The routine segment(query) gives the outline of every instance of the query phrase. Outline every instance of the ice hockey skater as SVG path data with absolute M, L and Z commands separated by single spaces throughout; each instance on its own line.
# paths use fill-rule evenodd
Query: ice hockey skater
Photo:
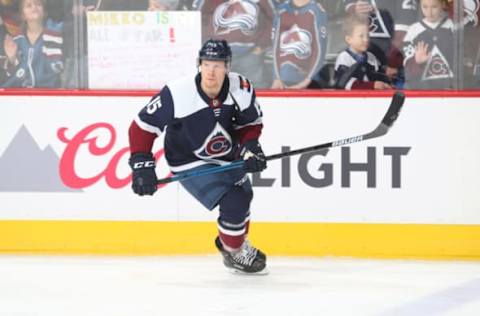
M 231 49 L 226 41 L 209 39 L 202 46 L 198 55 L 198 73 L 175 80 L 163 87 L 138 114 L 129 127 L 129 141 L 131 154 L 129 164 L 132 170 L 132 190 L 139 195 L 153 195 L 157 189 L 156 163 L 152 151 L 155 139 L 164 132 L 165 156 L 170 169 L 174 175 L 225 165 L 240 159 L 244 161 L 244 167 L 217 173 L 195 177 L 180 181 L 184 188 L 209 210 L 214 210 L 218 205 L 219 213 L 217 222 L 218 235 L 215 239 L 215 244 L 223 257 L 223 262 L 228 269 L 235 273 L 258 274 L 266 274 L 266 255 L 247 240 L 250 216 L 250 204 L 253 197 L 252 186 L 247 173 L 261 172 L 267 165 L 259 140 L 263 126 L 261 109 L 256 99 L 255 91 L 249 80 L 240 74 L 229 71 L 232 57 Z

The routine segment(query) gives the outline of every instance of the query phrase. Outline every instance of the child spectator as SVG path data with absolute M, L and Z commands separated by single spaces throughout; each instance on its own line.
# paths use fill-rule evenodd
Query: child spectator
M 345 9 L 347 13 L 369 17 L 369 24 L 370 38 L 369 51 L 373 53 L 379 61 L 385 73 L 396 86 L 398 88 L 402 88 L 404 83 L 402 44 L 405 34 L 409 26 L 418 20 L 417 0 L 343 0 L 345 4 Z
M 366 17 L 355 15 L 348 15 L 344 24 L 345 38 L 348 48 L 340 53 L 337 58 L 335 66 L 335 87 L 339 89 L 351 90 L 354 89 L 392 89 L 388 77 L 383 73 L 378 60 L 373 53 L 367 51 L 369 44 L 369 23 Z
M 19 8 L 20 16 L 22 23 L 22 34 L 18 35 L 13 38 L 8 34 L 5 39 L 5 51 L 8 61 L 8 65 L 9 79 L 1 86 L 6 87 L 26 87 L 31 88 L 35 87 L 54 88 L 60 87 L 60 75 L 63 69 L 62 54 L 62 23 L 56 23 L 47 17 L 44 0 L 21 0 Z
M 453 68 L 455 43 L 454 38 L 454 24 L 447 14 L 444 1 L 440 0 L 421 0 L 421 10 L 424 17 L 421 21 L 410 26 L 404 39 L 404 63 L 406 71 L 406 84 L 409 89 L 446 89 L 453 88 L 454 78 Z
M 273 55 L 274 78 L 271 88 L 276 89 L 303 89 L 308 87 L 314 78 L 319 72 L 325 61 L 327 37 L 327 14 L 321 5 L 313 0 L 290 0 L 279 6 L 274 22 Z
M 201 11 L 202 17 L 202 37 L 204 41 L 210 38 L 227 40 L 232 50 L 232 62 L 231 67 L 232 71 L 243 74 L 251 80 L 256 88 L 268 88 L 270 84 L 271 73 L 268 73 L 268 79 L 264 72 L 264 63 L 265 53 L 271 45 L 271 35 L 273 16 L 273 7 L 270 0 L 259 0 L 255 1 L 247 0 L 201 0 L 193 2 L 193 9 Z

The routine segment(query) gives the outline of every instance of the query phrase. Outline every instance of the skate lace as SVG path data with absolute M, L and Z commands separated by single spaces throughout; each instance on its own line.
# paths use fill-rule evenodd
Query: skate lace
M 234 260 L 243 265 L 251 266 L 257 254 L 258 250 L 254 247 L 247 241 L 245 241 L 243 245 L 241 250 L 233 256 Z

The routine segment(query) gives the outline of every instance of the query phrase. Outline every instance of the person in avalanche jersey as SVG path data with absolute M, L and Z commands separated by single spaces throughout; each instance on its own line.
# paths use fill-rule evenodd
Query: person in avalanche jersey
M 229 72 L 230 63 L 232 56 L 231 50 L 226 40 L 208 39 L 199 51 L 198 62 L 199 72 L 195 75 L 183 77 L 168 84 L 141 110 L 129 127 L 129 139 L 131 155 L 128 163 L 132 169 L 132 188 L 135 193 L 141 195 L 153 195 L 157 189 L 157 179 L 155 171 L 155 159 L 152 154 L 152 146 L 157 136 L 164 132 L 164 149 L 167 162 L 172 172 L 177 175 L 187 171 L 204 169 L 227 164 L 236 159 L 245 159 L 245 168 L 191 178 L 180 181 L 184 188 L 210 211 L 219 205 L 218 234 L 215 240 L 215 244 L 223 256 L 225 266 L 233 271 L 254 274 L 267 274 L 265 254 L 250 244 L 247 237 L 249 227 L 250 205 L 253 195 L 251 183 L 246 173 L 251 172 L 260 172 L 266 168 L 266 161 L 259 140 L 262 129 L 262 113 L 256 99 L 255 90 L 248 79 L 237 73 Z
M 374 54 L 379 61 L 383 72 L 387 75 L 397 88 L 403 88 L 404 81 L 404 77 L 402 45 L 403 39 L 409 26 L 418 21 L 418 0 L 344 0 L 345 10 L 348 14 L 366 16 L 370 18 L 370 40 L 369 51 Z
M 5 51 L 8 61 L 7 70 L 10 76 L 1 87 L 11 87 L 34 88 L 38 87 L 47 88 L 59 88 L 61 84 L 61 74 L 63 70 L 63 61 L 62 46 L 63 42 L 62 33 L 63 24 L 61 22 L 57 23 L 50 19 L 46 18 L 47 14 L 44 0 L 21 0 L 19 8 L 21 18 L 23 22 L 23 28 L 22 33 L 13 38 L 7 34 L 5 41 Z
M 405 57 L 404 61 L 406 76 L 406 84 L 409 89 L 450 89 L 454 88 L 454 75 L 453 71 L 454 53 L 454 24 L 447 14 L 444 1 L 440 0 L 420 0 L 421 8 L 424 18 L 420 21 L 410 26 L 404 39 L 404 53 Z
M 325 61 L 327 38 L 327 15 L 324 9 L 315 0 L 291 0 L 279 6 L 277 14 L 274 20 L 273 29 L 273 49 L 274 67 L 273 82 L 271 88 L 276 89 L 282 89 L 286 88 L 295 89 L 303 89 L 308 87 L 313 79 L 317 76 Z
M 387 89 L 391 89 L 390 81 L 388 77 L 384 74 L 379 62 L 375 55 L 367 50 L 369 46 L 369 23 L 366 17 L 354 15 L 348 15 L 344 22 L 345 40 L 349 47 L 340 53 L 336 59 L 335 70 L 335 87 L 339 89 L 351 90 L 354 89 L 376 89 L 380 90 Z
M 265 71 L 264 59 L 266 51 L 271 47 L 271 33 L 273 17 L 273 5 L 270 0 L 196 0 L 192 5 L 195 10 L 201 11 L 202 17 L 202 38 L 225 39 L 231 47 L 233 55 L 231 69 L 244 75 L 258 88 L 269 88 L 270 83 L 271 71 L 266 76 Z

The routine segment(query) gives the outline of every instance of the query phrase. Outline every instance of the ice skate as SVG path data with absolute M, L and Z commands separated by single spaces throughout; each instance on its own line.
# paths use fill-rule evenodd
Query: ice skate
M 238 252 L 232 253 L 225 250 L 218 236 L 215 241 L 215 245 L 222 255 L 224 264 L 229 271 L 233 273 L 248 274 L 255 275 L 253 274 L 262 275 L 268 274 L 268 270 L 266 267 L 266 255 L 258 249 L 254 247 L 246 240 Z

